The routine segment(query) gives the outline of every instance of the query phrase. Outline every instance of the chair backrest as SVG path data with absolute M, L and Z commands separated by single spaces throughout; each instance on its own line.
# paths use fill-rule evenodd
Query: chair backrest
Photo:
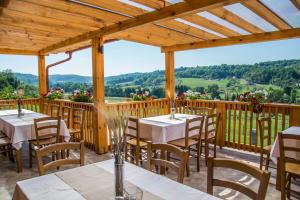
M 205 107 L 191 107 L 191 111 L 192 113 L 190 114 L 201 115 L 209 115 L 214 113 L 214 109 L 213 108 Z
M 217 133 L 218 133 L 220 117 L 220 113 L 217 112 L 217 113 L 206 115 L 205 116 L 204 130 L 205 134 L 205 140 L 207 140 L 208 136 L 212 133 L 213 135 L 214 133 L 216 138 L 217 137 Z
M 55 104 L 51 104 L 50 107 L 50 116 L 52 117 L 56 117 L 60 116 L 60 106 Z
M 140 144 L 140 134 L 139 123 L 139 119 L 136 117 L 129 117 L 128 119 L 128 123 L 127 128 L 125 132 L 125 140 L 127 140 L 131 138 L 135 138 L 137 142 L 137 145 L 139 148 Z
M 16 108 L 16 105 L 12 104 L 1 104 L 0 106 L 0 110 L 11 110 Z
M 271 145 L 271 118 L 269 117 L 263 117 L 259 119 L 258 120 L 259 129 L 260 135 L 260 140 L 261 148 L 262 150 L 265 145 Z M 265 141 L 265 140 L 267 140 L 266 144 Z
M 201 134 L 202 129 L 203 131 L 204 117 L 205 116 L 200 116 L 190 119 L 186 119 L 185 136 L 185 147 L 188 148 L 188 144 L 189 138 L 194 137 L 198 137 L 200 140 Z M 197 135 L 193 134 L 196 132 L 197 132 Z
M 246 195 L 250 198 L 254 200 L 264 200 L 266 195 L 267 190 L 270 177 L 270 172 L 264 170 L 260 170 L 260 169 L 239 161 L 231 160 L 227 159 L 215 158 L 209 157 L 208 160 L 207 168 L 208 172 L 207 179 L 207 193 L 213 195 L 213 186 L 218 186 L 232 189 L 240 192 Z M 257 179 L 260 183 L 259 184 L 258 191 L 256 192 L 249 188 L 249 186 L 244 185 L 240 183 L 222 179 L 214 179 L 214 169 L 215 167 L 219 167 L 232 169 L 240 171 L 248 174 L 252 176 Z
M 83 138 L 83 130 L 84 126 L 83 126 L 85 118 L 85 110 L 80 108 L 74 108 L 72 111 L 72 128 L 80 130 L 80 140 L 84 139 Z
M 62 114 L 61 116 L 65 123 L 68 128 L 70 128 L 70 119 L 71 107 L 65 106 L 62 108 Z
M 44 139 L 53 138 L 55 137 L 56 139 L 56 143 L 60 142 L 59 141 L 59 138 L 61 121 L 61 117 L 44 117 L 42 118 L 38 118 L 34 119 L 34 123 L 36 138 L 37 143 L 38 147 L 40 144 L 40 140 Z M 55 129 L 55 132 L 53 132 L 53 129 Z
M 160 169 L 160 174 L 165 174 L 166 167 L 171 170 L 173 170 L 178 173 L 177 182 L 182 183 L 183 183 L 185 169 L 188 159 L 188 152 L 187 150 L 183 150 L 173 145 L 169 144 L 152 144 L 152 142 L 148 142 L 147 151 L 147 169 L 151 171 L 153 166 L 161 168 Z M 180 164 L 176 164 L 175 162 L 168 161 L 167 158 L 166 154 L 167 154 L 170 153 L 175 156 L 179 159 Z M 157 154 L 159 150 L 160 156 L 158 159 Z
M 36 148 L 36 157 L 38 166 L 39 176 L 44 175 L 46 171 L 52 170 L 64 165 L 79 164 L 82 166 L 84 165 L 84 142 L 82 141 L 80 142 L 59 143 L 49 145 L 45 147 L 41 148 Z M 68 150 L 80 150 L 80 154 L 79 158 L 63 157 L 59 157 L 61 158 L 54 161 L 44 164 L 43 159 L 43 157 L 51 155 L 53 153 L 61 152 L 65 152 Z
M 291 134 L 287 134 L 279 132 L 278 135 L 279 144 L 280 152 L 280 159 L 279 157 L 281 171 L 282 173 L 280 174 L 285 174 L 285 163 L 293 163 L 300 164 L 300 160 L 295 157 L 289 156 L 292 154 L 300 154 L 300 147 L 299 145 L 293 145 L 295 146 L 285 144 L 287 139 L 288 140 L 290 141 L 292 140 L 296 142 L 296 144 L 298 144 L 299 141 L 300 143 L 300 135 Z M 285 175 L 281 176 L 284 177 L 284 176 Z

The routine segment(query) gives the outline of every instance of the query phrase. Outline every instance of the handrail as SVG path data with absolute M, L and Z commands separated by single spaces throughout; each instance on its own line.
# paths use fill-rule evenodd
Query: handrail
M 258 152 L 260 149 L 259 133 L 253 134 L 251 129 L 257 129 L 257 120 L 260 116 L 253 112 L 249 103 L 245 102 L 210 100 L 176 100 L 175 104 L 178 108 L 191 107 L 210 107 L 221 113 L 219 133 L 217 140 L 219 145 L 250 151 Z M 94 149 L 97 143 L 97 139 L 93 129 L 94 109 L 94 103 L 89 103 L 75 102 L 68 100 L 56 100 L 52 101 L 40 99 L 23 99 L 23 108 L 40 112 L 40 105 L 46 101 L 49 105 L 53 104 L 60 105 L 60 107 L 67 106 L 73 108 L 81 108 L 86 110 L 86 117 L 83 125 L 84 127 L 84 135 L 85 143 L 89 148 Z M 268 115 L 271 116 L 272 122 L 272 141 L 274 141 L 278 132 L 281 131 L 290 126 L 300 125 L 300 105 L 289 104 L 266 103 L 268 104 L 263 104 L 263 111 L 260 115 L 264 116 Z M 104 109 L 118 112 L 122 112 L 126 110 L 139 110 L 139 112 L 131 113 L 140 117 L 146 117 L 167 114 L 171 111 L 169 110 L 170 103 L 168 99 L 164 98 L 165 99 L 159 99 L 147 101 L 137 101 L 114 103 L 105 103 Z M 11 104 L 16 105 L 16 100 L 0 100 L 0 104 Z

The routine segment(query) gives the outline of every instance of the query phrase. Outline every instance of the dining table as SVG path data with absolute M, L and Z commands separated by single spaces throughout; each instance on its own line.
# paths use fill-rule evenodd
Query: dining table
M 199 116 L 195 115 L 176 113 L 174 117 L 175 118 L 171 118 L 171 115 L 165 115 L 143 118 L 142 117 L 139 121 L 140 135 L 141 138 L 145 138 L 150 140 L 154 143 L 167 143 L 170 141 L 180 139 L 185 137 L 186 120 L 188 119 L 192 119 Z M 199 130 L 194 130 L 189 133 L 189 136 L 199 135 Z M 191 122 L 191 127 L 199 125 L 194 122 L 192 124 Z M 202 132 L 204 132 L 204 125 L 203 128 Z
M 30 140 L 36 139 L 34 124 L 34 119 L 37 118 L 47 117 L 48 115 L 43 114 L 24 109 L 22 109 L 22 115 L 18 117 L 18 110 L 0 110 L 0 131 L 4 132 L 10 140 L 13 147 L 16 151 L 16 156 L 17 166 L 18 172 L 22 172 L 22 148 L 23 144 Z M 64 121 L 65 120 L 61 120 L 60 134 L 64 139 L 67 143 L 70 139 L 70 134 L 68 129 Z M 51 125 L 57 123 L 53 121 L 48 121 L 44 123 Z M 50 132 L 43 132 L 44 134 L 48 134 Z
M 114 162 L 113 158 L 108 160 L 80 167 L 65 170 L 17 182 L 13 196 L 13 200 L 64 200 L 114 200 Z M 175 181 L 164 176 L 152 172 L 127 162 L 124 163 L 124 187 L 125 191 L 140 191 L 143 200 L 159 200 L 163 199 L 170 200 L 178 199 L 193 200 L 217 200 L 218 198 L 206 193 Z
M 280 156 L 280 150 L 278 136 L 277 136 L 275 140 L 270 153 L 270 157 L 273 162 L 277 165 L 276 169 L 277 173 L 276 182 L 276 189 L 279 190 L 281 189 L 281 184 L 280 186 L 281 180 L 281 174 L 280 172 L 281 168 L 279 160 Z M 300 127 L 296 126 L 292 126 L 282 131 L 282 134 L 289 134 L 296 135 L 300 135 Z M 299 147 L 300 145 L 300 141 L 293 140 L 289 139 L 284 140 L 285 146 L 295 147 Z M 286 155 L 292 158 L 294 158 L 298 160 L 300 160 L 300 152 L 287 152 Z

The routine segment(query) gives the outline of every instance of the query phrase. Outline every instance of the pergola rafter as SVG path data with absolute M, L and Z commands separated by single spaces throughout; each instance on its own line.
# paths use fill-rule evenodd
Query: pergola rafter
M 286 21 L 278 14 L 258 0 L 187 0 L 175 4 L 161 0 L 127 0 L 132 3 L 123 2 L 116 0 L 0 0 L 0 54 L 33 55 L 38 56 L 38 63 L 40 95 L 44 96 L 47 92 L 47 82 L 45 60 L 47 55 L 51 53 L 69 52 L 78 49 L 91 46 L 92 50 L 92 57 L 94 97 L 94 126 L 96 151 L 100 153 L 106 152 L 108 148 L 105 124 L 100 112 L 105 109 L 104 96 L 104 56 L 103 45 L 107 42 L 119 40 L 126 40 L 160 47 L 165 54 L 166 88 L 166 98 L 174 100 L 175 94 L 175 64 L 174 64 L 176 51 L 261 42 L 294 38 L 300 38 L 300 27 L 294 27 Z M 254 21 L 250 21 L 225 7 L 238 3 L 253 14 L 258 16 L 277 29 L 276 31 L 267 32 L 263 27 Z M 299 11 L 300 5 L 299 0 L 289 0 Z M 212 18 L 202 15 L 201 12 L 207 12 Z

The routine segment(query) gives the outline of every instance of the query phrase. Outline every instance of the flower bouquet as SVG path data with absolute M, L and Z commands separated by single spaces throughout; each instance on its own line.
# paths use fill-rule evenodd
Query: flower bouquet
M 153 100 L 154 98 L 154 97 L 149 95 L 151 94 L 147 91 L 143 92 L 145 93 L 134 94 L 136 93 L 131 93 L 131 98 L 132 96 L 133 101 L 144 101 Z
M 46 98 L 50 100 L 61 99 L 65 98 L 64 97 L 64 90 L 60 88 L 53 88 L 47 93 Z
M 263 109 L 263 105 L 262 104 L 269 102 L 268 99 L 268 95 L 267 91 L 263 90 L 257 90 L 259 91 L 251 92 L 245 92 L 244 94 L 238 95 L 237 99 L 242 102 L 249 102 L 250 104 L 250 108 L 252 108 L 253 112 L 256 113 L 261 113 Z
M 93 101 L 93 96 L 92 98 L 90 90 L 75 90 L 71 93 L 73 94 L 68 98 L 71 100 L 77 102 L 87 102 L 89 103 Z

